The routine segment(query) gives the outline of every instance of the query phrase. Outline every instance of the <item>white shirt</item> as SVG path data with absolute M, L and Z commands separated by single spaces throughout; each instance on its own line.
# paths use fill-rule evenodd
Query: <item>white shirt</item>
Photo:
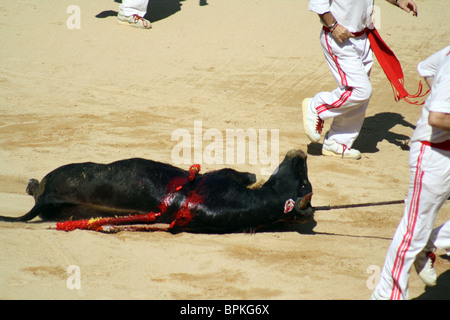
M 323 14 L 327 12 L 331 12 L 338 23 L 346 28 L 352 33 L 361 31 L 368 27 L 372 27 L 372 15 L 374 3 L 374 0 L 310 0 L 308 9 L 318 14 Z
M 423 108 L 421 117 L 417 123 L 416 128 L 410 141 L 426 141 L 438 143 L 450 140 L 450 132 L 432 127 L 428 123 L 428 117 L 430 112 L 438 112 L 450 114 L 450 45 L 429 57 L 418 65 L 418 71 L 421 76 L 428 77 L 434 77 L 430 95 L 427 99 Z

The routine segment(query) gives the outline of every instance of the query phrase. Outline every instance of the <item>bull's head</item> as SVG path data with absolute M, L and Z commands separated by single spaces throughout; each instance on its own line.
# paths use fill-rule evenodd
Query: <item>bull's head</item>
M 277 190 L 279 194 L 285 195 L 288 200 L 285 200 L 284 213 L 281 220 L 290 221 L 295 220 L 298 222 L 308 222 L 312 217 L 314 210 L 311 205 L 312 187 L 308 178 L 307 161 L 307 156 L 302 150 L 292 150 L 287 153 L 285 158 L 276 171 L 264 186 L 270 186 L 273 190 Z
M 307 161 L 307 156 L 303 152 L 296 150 L 298 151 L 292 151 L 288 153 L 286 159 L 290 158 L 292 162 L 293 168 L 293 173 L 289 180 L 296 181 L 295 190 L 296 190 L 296 194 L 294 198 L 294 205 L 291 212 L 292 218 L 298 221 L 307 223 L 312 218 L 314 213 L 314 209 L 311 204 L 312 194 L 313 196 L 312 186 L 308 178 Z
M 299 179 L 299 184 L 297 188 L 297 197 L 295 201 L 294 212 L 295 217 L 301 221 L 308 222 L 312 217 L 314 213 L 314 210 L 311 204 L 312 194 L 313 196 L 312 186 L 308 178 L 307 161 L 306 155 L 298 155 L 298 165 Z

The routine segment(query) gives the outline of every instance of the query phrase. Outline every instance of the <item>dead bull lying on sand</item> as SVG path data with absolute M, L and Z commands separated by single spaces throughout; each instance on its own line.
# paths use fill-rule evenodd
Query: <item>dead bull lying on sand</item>
M 314 211 L 311 205 L 312 188 L 307 175 L 306 155 L 300 149 L 288 152 L 283 161 L 267 181 L 259 187 L 251 188 L 257 179 L 254 174 L 229 169 L 225 169 L 199 174 L 199 166 L 194 166 L 188 171 L 163 163 L 138 158 L 118 161 L 108 164 L 84 163 L 65 165 L 47 174 L 40 183 L 36 179 L 31 179 L 26 191 L 35 197 L 35 205 L 26 215 L 19 217 L 0 217 L 0 221 L 29 221 L 37 216 L 46 221 L 78 220 L 96 218 L 115 219 L 129 225 L 130 221 L 164 224 L 168 225 L 164 230 L 175 232 L 185 231 L 196 232 L 236 232 L 268 225 L 280 221 L 292 222 L 301 220 L 305 222 L 311 218 Z M 73 225 L 65 230 L 81 227 Z M 101 231 L 100 222 L 95 229 Z

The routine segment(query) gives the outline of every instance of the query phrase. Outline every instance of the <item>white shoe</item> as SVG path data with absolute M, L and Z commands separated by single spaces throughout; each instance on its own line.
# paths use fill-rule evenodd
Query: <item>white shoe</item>
M 418 254 L 414 263 L 415 268 L 420 278 L 426 285 L 431 287 L 436 285 L 437 281 L 437 277 L 436 272 L 434 268 L 435 256 L 433 252 L 424 250 Z
M 307 136 L 311 142 L 317 142 L 320 140 L 324 122 L 319 116 L 316 109 L 312 106 L 313 98 L 305 98 L 302 103 L 303 119 L 303 123 L 305 132 Z
M 325 139 L 323 143 L 322 152 L 323 155 L 332 156 L 338 156 L 343 158 L 344 159 L 352 159 L 359 160 L 362 156 L 360 152 L 358 150 L 349 148 L 346 145 L 340 144 L 336 142 L 331 140 Z
M 151 27 L 151 22 L 138 15 L 126 16 L 119 12 L 117 16 L 119 23 L 132 26 L 135 27 L 145 29 L 150 29 Z

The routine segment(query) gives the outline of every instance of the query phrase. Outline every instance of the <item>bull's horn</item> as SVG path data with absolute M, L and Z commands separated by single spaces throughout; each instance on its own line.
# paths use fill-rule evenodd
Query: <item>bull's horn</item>
M 308 203 L 310 203 L 313 193 L 310 193 L 306 195 L 297 202 L 298 203 L 297 206 L 300 210 L 305 210 L 307 207 Z

